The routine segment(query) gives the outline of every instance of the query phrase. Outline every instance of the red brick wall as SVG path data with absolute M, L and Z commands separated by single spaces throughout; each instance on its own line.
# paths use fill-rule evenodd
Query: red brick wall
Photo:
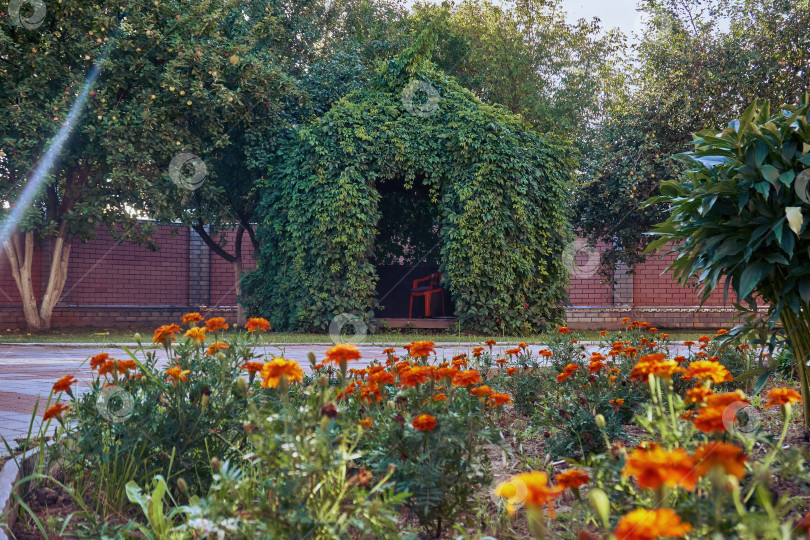
M 160 226 L 155 238 L 159 251 L 154 252 L 130 243 L 114 241 L 104 230 L 89 243 L 75 242 L 72 249 L 67 281 L 62 298 L 54 313 L 54 326 L 86 325 L 115 326 L 162 324 L 186 311 L 199 309 L 199 305 L 191 305 L 191 246 L 194 233 L 183 227 Z M 672 258 L 654 256 L 646 263 L 634 268 L 632 305 L 623 300 L 614 301 L 613 287 L 604 284 L 596 271 L 598 257 L 580 249 L 571 276 L 569 322 L 572 326 L 601 328 L 620 321 L 623 316 L 644 319 L 660 327 L 717 327 L 731 320 L 733 309 L 715 309 L 697 314 L 693 308 L 700 303 L 695 289 L 681 287 L 667 274 L 662 274 Z M 232 265 L 208 250 L 208 307 L 230 313 L 230 307 L 236 304 Z M 4 254 L 0 249 L 0 327 L 24 327 L 19 296 Z M 33 274 L 35 289 L 41 292 L 44 287 L 42 250 L 37 250 Z M 243 238 L 243 260 L 246 271 L 255 267 L 252 245 L 246 234 Z M 724 306 L 721 290 L 714 293 L 705 306 L 709 307 Z M 227 248 L 232 253 L 235 233 L 230 233 Z M 114 306 L 134 306 L 122 309 Z
M 634 286 L 634 304 L 638 306 L 694 306 L 700 304 L 699 288 L 681 287 L 674 279 L 671 272 L 665 271 L 674 259 L 674 255 L 670 254 L 662 258 L 658 255 L 649 256 L 647 262 L 635 267 Z M 728 304 L 723 302 L 723 289 L 719 287 L 710 295 L 704 306 L 731 306 L 735 298 L 734 291 L 730 291 Z
M 576 254 L 574 259 L 575 265 L 571 270 L 569 280 L 569 304 L 575 306 L 596 306 L 611 305 L 613 301 L 613 290 L 611 286 L 604 283 L 598 273 L 599 253 L 604 250 L 604 246 L 598 246 L 594 250 L 584 247 L 584 242 L 580 240 L 577 244 L 577 248 L 582 247 Z
M 153 238 L 160 250 L 155 251 L 127 242 L 115 241 L 105 230 L 101 230 L 96 238 L 86 243 L 75 240 L 72 246 L 67 280 L 61 302 L 72 305 L 138 305 L 161 306 L 187 306 L 189 302 L 188 287 L 189 259 L 189 229 L 162 226 Z
M 213 252 L 210 252 L 210 306 L 236 306 L 236 299 L 234 273 L 232 264 L 228 262 Z M 255 268 L 255 261 L 253 257 L 253 246 L 246 232 L 242 240 L 242 250 L 243 272 Z M 230 253 L 234 253 L 236 232 L 232 232 L 227 235 L 226 250 Z

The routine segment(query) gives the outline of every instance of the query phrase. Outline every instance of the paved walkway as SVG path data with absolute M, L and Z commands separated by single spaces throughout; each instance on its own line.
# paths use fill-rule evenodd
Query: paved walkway
M 95 344 L 0 344 L 0 435 L 8 441 L 27 436 L 38 398 L 39 404 L 32 431 L 37 432 L 47 399 L 54 382 L 63 375 L 72 374 L 81 382 L 74 388 L 79 393 L 87 391 L 91 373 L 87 362 L 90 357 L 102 351 L 102 346 Z M 331 344 L 283 344 L 265 347 L 265 354 L 297 360 L 305 371 L 309 371 L 308 352 L 313 351 L 320 360 Z M 386 345 L 372 344 L 359 345 L 363 360 L 352 362 L 349 367 L 362 368 L 372 359 L 384 359 L 383 349 Z M 478 343 L 438 343 L 436 349 L 439 357 L 450 358 L 462 352 L 469 353 L 472 347 L 481 345 Z M 127 358 L 126 353 L 120 348 L 103 349 L 115 358 Z M 159 352 L 160 366 L 166 363 L 165 352 L 161 348 Z M 588 352 L 598 349 L 594 344 L 585 344 Z M 499 344 L 496 349 L 507 349 L 509 344 Z M 0 442 L 0 456 L 6 452 L 4 446 Z M 534 345 L 529 348 L 535 352 L 543 347 Z M 396 353 L 403 355 L 406 351 L 399 346 Z M 136 349 L 133 343 L 131 350 Z

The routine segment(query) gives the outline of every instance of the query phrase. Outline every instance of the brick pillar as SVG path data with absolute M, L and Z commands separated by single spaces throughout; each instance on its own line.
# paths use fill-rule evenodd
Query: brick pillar
M 619 263 L 614 272 L 614 277 L 615 283 L 613 293 L 613 302 L 614 306 L 618 306 L 632 308 L 634 301 L 633 293 L 634 283 L 634 275 L 629 273 L 630 268 L 623 263 Z
M 210 251 L 201 238 L 192 228 L 189 232 L 189 302 L 192 308 L 210 304 Z

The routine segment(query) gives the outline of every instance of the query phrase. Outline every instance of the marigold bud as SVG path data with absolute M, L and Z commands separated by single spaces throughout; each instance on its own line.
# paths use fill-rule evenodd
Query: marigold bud
M 182 477 L 177 479 L 177 486 L 180 491 L 180 492 L 185 493 L 184 494 L 188 492 L 188 488 L 187 484 L 183 478 Z
M 321 375 L 318 379 L 317 384 L 322 388 L 326 388 L 328 385 L 328 377 L 325 375 Z
M 314 369 L 317 363 L 317 360 L 315 355 L 314 352 L 310 351 L 307 355 L 309 361 L 313 369 Z
M 606 529 L 610 529 L 610 524 L 609 520 L 610 514 L 610 504 L 609 499 L 605 492 L 598 488 L 594 488 L 589 491 L 588 496 L 589 502 Z
M 248 393 L 248 385 L 247 381 L 243 378 L 242 377 L 238 377 L 236 381 L 236 386 L 239 392 L 242 396 L 246 396 Z
M 221 461 L 216 457 L 215 457 L 211 459 L 211 467 L 214 472 L 218 472 L 220 470 L 221 466 Z
M 599 429 L 604 429 L 606 426 L 606 422 L 605 417 L 601 414 L 597 414 L 595 417 L 595 421 Z

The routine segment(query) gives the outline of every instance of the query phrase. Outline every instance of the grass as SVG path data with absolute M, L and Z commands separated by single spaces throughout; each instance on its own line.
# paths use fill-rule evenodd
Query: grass
M 131 329 L 110 328 L 106 329 L 81 327 L 79 328 L 64 328 L 35 333 L 10 329 L 0 332 L 0 343 L 94 343 L 110 345 L 133 343 L 135 333 L 140 333 L 143 343 L 151 343 L 154 327 Z M 539 334 L 519 336 L 488 335 L 456 332 L 429 332 L 405 329 L 400 331 L 396 330 L 388 330 L 367 336 L 364 343 L 394 345 L 420 340 L 428 340 L 436 342 L 483 342 L 488 339 L 493 339 L 499 342 L 516 342 L 541 343 L 546 342 L 549 334 Z M 286 343 L 291 344 L 325 344 L 332 343 L 332 339 L 328 333 L 311 333 L 271 332 L 263 335 L 265 343 L 272 344 Z M 709 331 L 675 329 L 671 330 L 660 329 L 669 334 L 673 340 L 695 340 Z M 599 331 L 577 331 L 580 340 L 589 341 L 600 340 Z M 230 330 L 225 333 L 225 337 L 232 337 L 235 331 Z

